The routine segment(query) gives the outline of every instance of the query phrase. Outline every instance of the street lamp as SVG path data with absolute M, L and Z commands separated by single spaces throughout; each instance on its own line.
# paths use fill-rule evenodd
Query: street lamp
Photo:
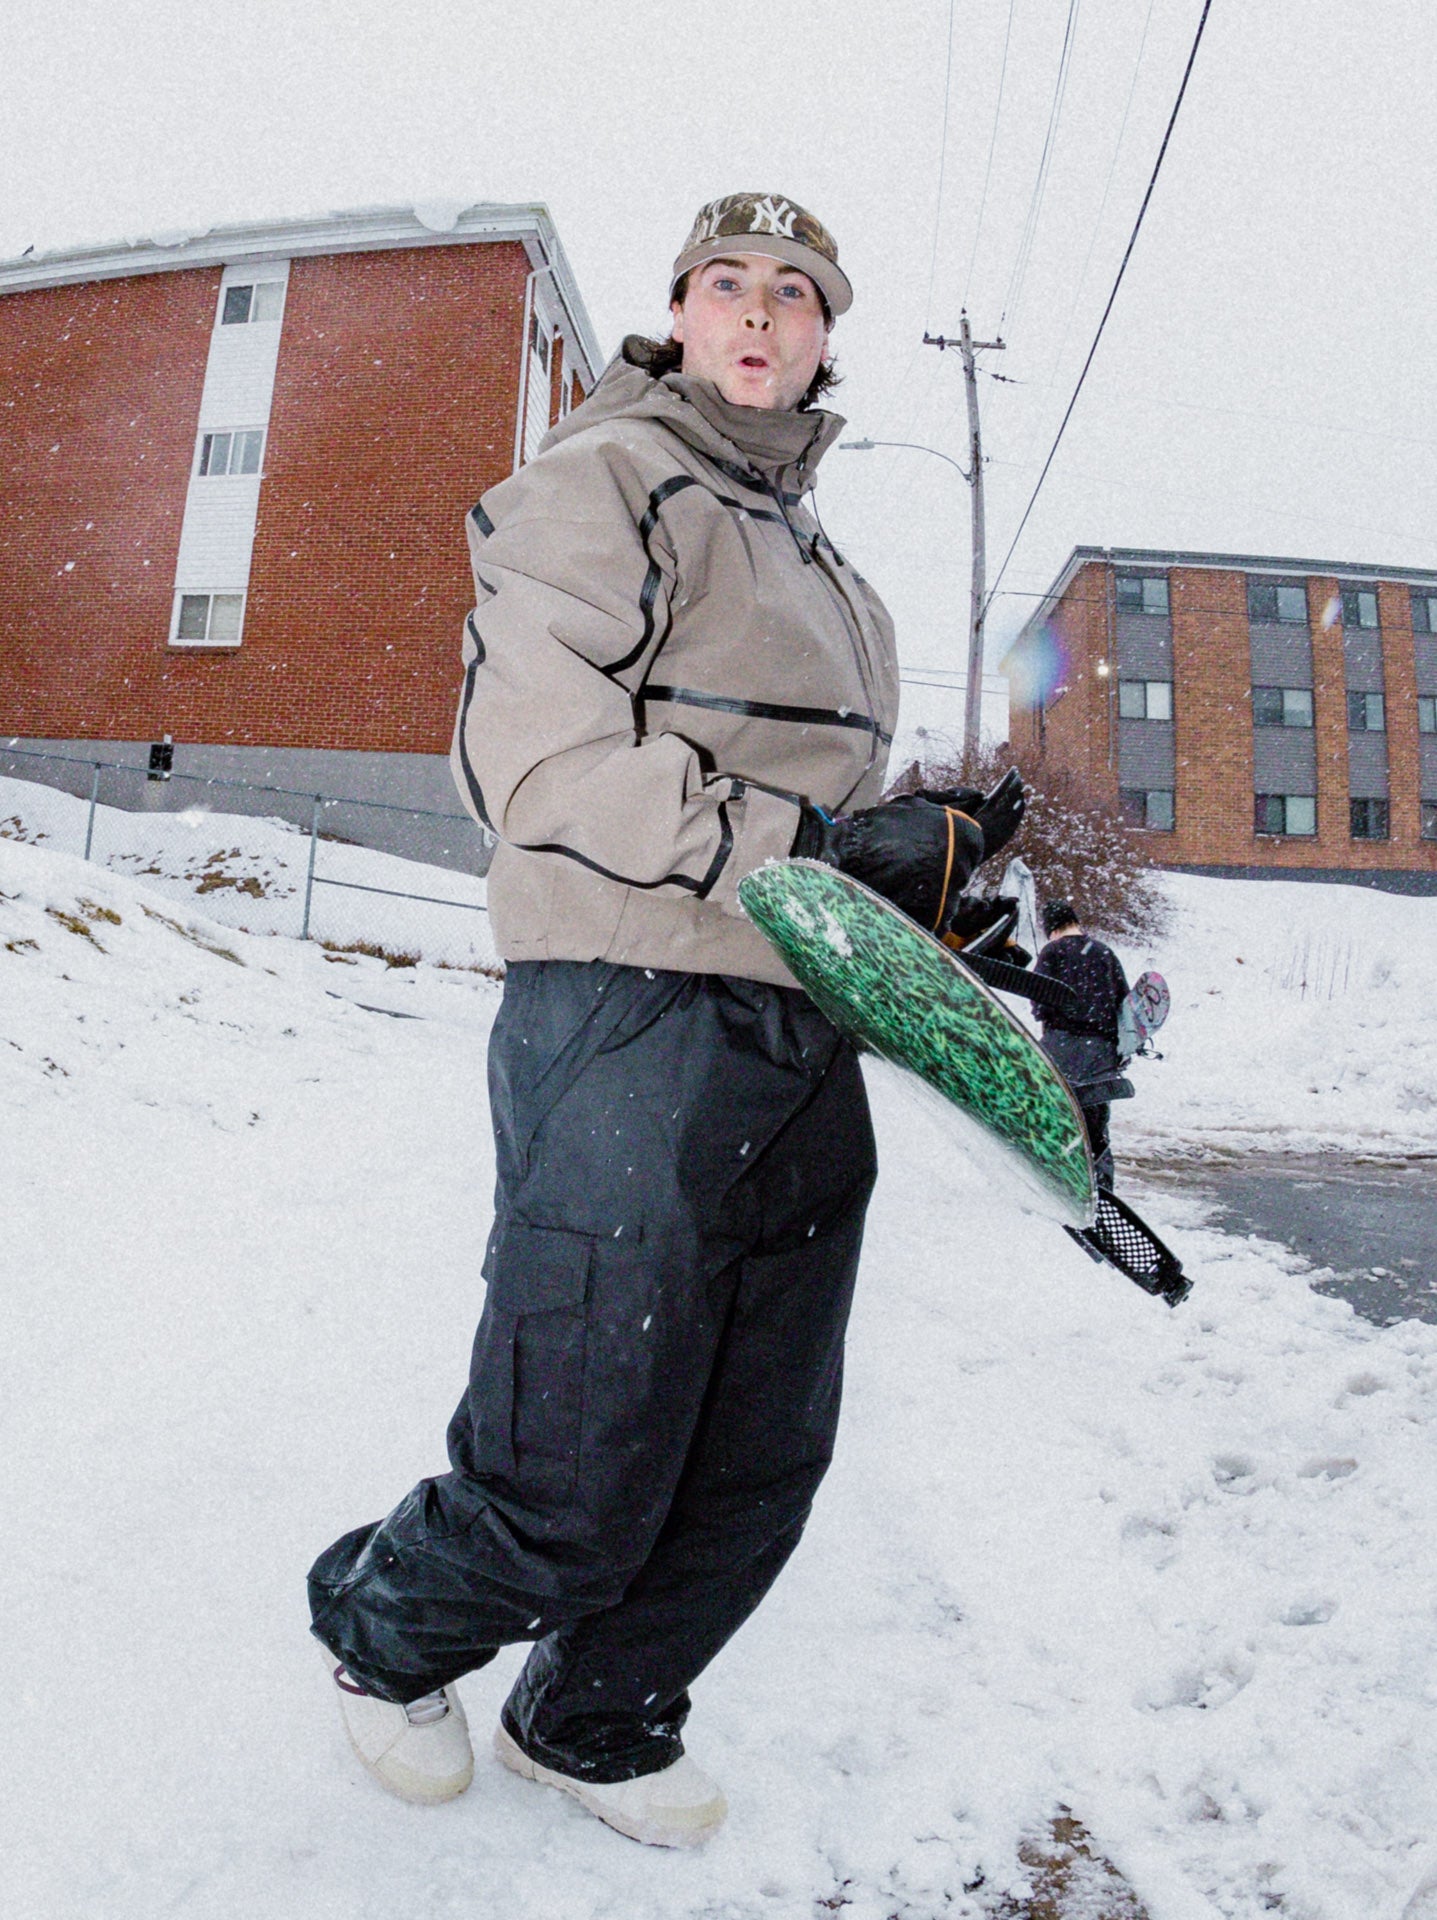
M 981 565 L 976 547 L 973 562 L 975 570 L 968 648 L 963 757 L 965 768 L 971 766 L 979 747 L 982 685 L 983 625 L 983 610 L 980 581 L 977 570 Z M 924 444 L 864 438 L 839 444 L 839 450 L 869 451 L 879 447 L 891 447 L 922 451 L 944 461 L 956 470 L 968 485 L 973 485 L 973 472 L 951 456 Z

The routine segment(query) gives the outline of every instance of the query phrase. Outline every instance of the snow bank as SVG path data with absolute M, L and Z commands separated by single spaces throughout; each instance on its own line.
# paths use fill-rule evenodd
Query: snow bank
M 1370 1326 L 1307 1286 L 1294 1260 L 1200 1226 L 1180 1196 L 1153 1207 L 1198 1284 L 1176 1313 L 1086 1260 L 1057 1229 L 998 1207 L 944 1133 L 874 1080 L 881 1164 L 852 1333 L 840 1450 L 804 1541 L 769 1600 L 697 1685 L 689 1745 L 729 1791 L 730 1825 L 696 1857 L 643 1850 L 481 1757 L 472 1791 L 443 1809 L 409 1809 L 377 1792 L 346 1750 L 307 1631 L 302 1576 L 315 1551 L 438 1467 L 478 1308 L 492 1180 L 482 1056 L 498 990 L 480 975 L 384 966 L 229 930 L 132 879 L 13 841 L 0 845 L 0 1090 L 6 1230 L 0 1249 L 8 1521 L 0 1584 L 6 1626 L 9 1806 L 0 1882 L 12 1911 L 57 1920 L 227 1920 L 251 1910 L 302 1920 L 424 1920 L 481 1913 L 511 1920 L 974 1920 L 1024 1883 L 1016 1847 L 1061 1801 L 1085 1820 L 1160 1920 L 1354 1920 L 1396 1912 L 1437 1830 L 1432 1654 L 1437 1563 L 1437 1328 Z M 1262 1080 L 1338 1024 L 1346 1061 L 1369 1014 L 1354 994 L 1298 1003 L 1294 1022 L 1249 1026 L 1239 998 L 1281 946 L 1230 948 L 1232 929 L 1255 925 L 1247 886 L 1191 882 L 1177 943 L 1156 957 L 1176 987 L 1170 1048 L 1128 1113 L 1171 1099 L 1164 1137 L 1201 1147 L 1200 1115 L 1230 1139 L 1201 1041 L 1251 1035 L 1244 1126 L 1275 1134 L 1283 1093 Z M 481 1746 L 523 1653 L 513 1648 L 461 1687 Z M 1421 904 L 1359 897 L 1386 925 L 1395 967 L 1410 968 Z M 1423 1044 L 1407 971 L 1386 1030 Z M 1279 896 L 1290 917 L 1321 907 L 1293 886 Z
M 202 902 L 206 916 L 243 931 L 298 937 L 303 927 L 307 893 L 311 937 L 339 947 L 361 943 L 450 965 L 495 967 L 497 958 L 488 922 L 486 883 L 479 877 L 320 837 L 316 853 L 314 886 L 309 888 L 311 834 L 283 819 L 230 814 L 200 804 L 176 812 L 133 811 L 102 805 L 95 807 L 89 859 L 95 867 L 141 879 L 151 891 L 191 903 Z M 83 857 L 89 830 L 89 802 L 40 784 L 0 776 L 0 838 Z
M 1166 975 L 1174 998 L 1169 1022 L 1156 1039 L 1164 1059 L 1134 1063 L 1138 1099 L 1114 1109 L 1114 1135 L 1121 1152 L 1157 1152 L 1199 1145 L 1209 1151 L 1356 1149 L 1373 1153 L 1437 1150 L 1437 897 L 1400 896 L 1356 886 L 1220 880 L 1174 874 L 1166 878 L 1176 909 L 1172 932 L 1151 951 L 1122 950 L 1130 978 L 1150 965 Z

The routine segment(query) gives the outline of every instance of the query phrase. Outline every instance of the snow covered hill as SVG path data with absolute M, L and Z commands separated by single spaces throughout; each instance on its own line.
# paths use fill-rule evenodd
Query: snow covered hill
M 1297 1151 L 1358 1145 L 1367 1153 L 1437 1150 L 1437 898 L 1411 898 L 1358 887 L 1288 882 L 1228 881 L 1177 875 L 1166 878 L 1176 909 L 1172 931 L 1152 952 L 1124 950 L 1130 975 L 1154 965 L 1170 980 L 1173 1015 L 1158 1041 L 1164 1060 L 1136 1062 L 1133 1076 L 1140 1098 L 1114 1110 L 1114 1136 L 1134 1150 Z
M 472 1791 L 443 1809 L 409 1809 L 377 1792 L 347 1753 L 306 1628 L 303 1575 L 315 1551 L 438 1467 L 477 1312 L 492 1179 L 482 1058 L 499 990 L 480 973 L 383 964 L 220 926 L 182 896 L 34 845 L 0 839 L 0 1073 L 6 1550 L 0 1568 L 8 1679 L 6 1834 L 0 1876 L 9 1912 L 48 1919 L 472 1920 L 977 1920 L 1026 1885 L 1018 1844 L 1067 1804 L 1129 1877 L 1154 1920 L 1355 1920 L 1394 1915 L 1437 1840 L 1434 1643 L 1437 1542 L 1437 1330 L 1411 1322 L 1380 1331 L 1309 1288 L 1288 1255 L 1202 1227 L 1195 1204 L 1164 1197 L 1152 1209 L 1198 1283 L 1174 1313 L 987 1194 L 949 1140 L 874 1079 L 882 1167 L 854 1320 L 840 1451 L 805 1540 L 772 1597 L 697 1685 L 689 1745 L 729 1791 L 730 1825 L 696 1857 L 642 1850 L 481 1758 Z M 1329 888 L 1180 881 L 1178 932 L 1155 960 L 1175 986 L 1164 1061 L 1139 1064 L 1139 1099 L 1114 1113 L 1118 1149 L 1268 1142 L 1432 1144 L 1432 904 Z M 461 1689 L 481 1740 L 523 1654 L 514 1648 Z

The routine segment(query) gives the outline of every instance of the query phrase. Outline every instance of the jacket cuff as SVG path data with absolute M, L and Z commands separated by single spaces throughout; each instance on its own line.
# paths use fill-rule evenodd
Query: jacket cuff
M 735 781 L 736 791 L 725 804 L 734 834 L 732 852 L 708 897 L 732 914 L 742 915 L 737 896 L 738 881 L 745 875 L 772 860 L 789 858 L 801 819 L 801 809 L 797 800 Z

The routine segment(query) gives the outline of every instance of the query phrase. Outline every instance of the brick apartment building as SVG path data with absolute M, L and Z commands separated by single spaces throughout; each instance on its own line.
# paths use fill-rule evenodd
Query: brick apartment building
M 546 209 L 485 204 L 451 218 L 392 208 L 213 230 L 200 236 L 57 253 L 0 264 L 0 732 L 13 748 L 146 765 L 152 744 L 173 741 L 173 771 L 456 810 L 446 758 L 457 697 L 461 623 L 472 599 L 462 520 L 473 500 L 531 455 L 548 426 L 590 390 L 601 364 L 590 322 Z M 0 755 L 0 770 L 72 785 L 54 763 Z
M 1015 745 L 1070 770 L 1161 840 L 1162 865 L 1216 873 L 1362 881 L 1403 891 L 1437 891 L 1437 572 L 1267 557 L 1078 547 L 1002 662 L 1010 687 L 1010 732 Z

